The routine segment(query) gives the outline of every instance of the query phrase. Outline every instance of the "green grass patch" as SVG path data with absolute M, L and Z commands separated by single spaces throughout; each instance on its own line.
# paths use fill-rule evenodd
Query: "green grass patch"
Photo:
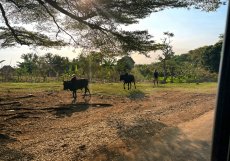
M 131 99 L 135 100 L 136 99 L 141 99 L 145 97 L 145 93 L 143 91 L 136 89 L 135 90 L 131 90 L 129 93 L 128 97 Z
M 97 94 L 119 95 L 122 96 L 129 96 L 136 92 L 136 93 L 141 92 L 147 94 L 148 94 L 160 91 L 179 91 L 197 93 L 216 93 L 217 91 L 217 83 L 198 83 L 200 84 L 192 83 L 175 83 L 161 84 L 158 86 L 153 86 L 153 84 L 151 83 L 136 83 L 137 89 L 134 89 L 133 85 L 131 90 L 123 89 L 123 84 L 121 83 L 105 83 L 101 84 L 95 83 L 90 85 L 90 89 L 92 93 Z
M 123 96 L 129 96 L 131 97 L 142 93 L 143 94 L 149 94 L 154 92 L 171 90 L 188 92 L 201 93 L 216 93 L 217 89 L 217 83 L 202 83 L 198 84 L 194 83 L 176 83 L 160 84 L 159 86 L 155 87 L 154 87 L 152 83 L 136 83 L 137 89 L 134 89 L 134 88 L 133 84 L 131 90 L 123 89 L 123 84 L 121 83 L 91 83 L 89 86 L 90 90 L 92 94 L 114 95 Z M 59 91 L 63 90 L 63 87 L 62 82 L 57 82 L 53 83 L 0 83 L 0 93 L 11 92 L 28 92 L 26 93 L 40 92 L 55 91 Z
M 218 84 L 216 83 L 198 83 L 200 84 L 194 83 L 167 83 L 169 84 L 161 85 L 158 87 L 156 88 L 171 90 L 175 90 L 187 92 L 200 93 L 215 93 L 217 92 L 217 88 Z
M 32 93 L 34 92 L 51 91 L 59 91 L 63 89 L 62 84 L 62 82 L 58 82 L 60 83 L 0 83 L 0 93 L 10 92 L 14 93 L 15 92 L 28 92 Z

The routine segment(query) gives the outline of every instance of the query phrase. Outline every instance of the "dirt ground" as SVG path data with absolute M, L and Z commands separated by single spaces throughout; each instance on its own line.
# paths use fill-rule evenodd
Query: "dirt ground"
M 116 161 L 126 161 L 130 160 L 143 161 L 205 161 L 209 159 L 210 146 L 213 109 L 215 105 L 215 94 L 206 94 L 176 91 L 163 91 L 138 97 L 134 99 L 118 96 L 109 96 L 98 94 L 93 94 L 89 103 L 85 103 L 80 94 L 78 93 L 79 98 L 77 103 L 72 103 L 71 94 L 65 90 L 58 92 L 39 92 L 30 94 L 26 93 L 22 94 L 10 93 L 0 95 L 0 160 L 7 161 L 17 160 L 24 161 L 32 160 L 41 161 L 97 161 L 101 160 Z M 199 133 L 204 135 L 195 134 L 197 130 Z

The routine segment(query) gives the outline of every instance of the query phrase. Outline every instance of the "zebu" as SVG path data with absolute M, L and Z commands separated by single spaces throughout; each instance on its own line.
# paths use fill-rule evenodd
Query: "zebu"
M 132 75 L 127 73 L 123 75 L 120 75 L 120 81 L 123 81 L 124 88 L 125 90 L 125 85 L 127 82 L 128 86 L 128 90 L 131 89 L 131 85 L 132 81 L 134 84 L 135 90 L 136 88 L 135 81 L 135 77 Z
M 90 100 L 91 96 L 90 91 L 88 87 L 88 79 L 78 79 L 74 82 L 68 81 L 63 81 L 64 90 L 68 90 L 72 91 L 74 101 L 76 101 L 77 95 L 77 90 L 80 89 L 82 90 L 84 87 L 85 92 L 84 90 L 84 94 L 83 97 L 86 103 L 87 102 Z

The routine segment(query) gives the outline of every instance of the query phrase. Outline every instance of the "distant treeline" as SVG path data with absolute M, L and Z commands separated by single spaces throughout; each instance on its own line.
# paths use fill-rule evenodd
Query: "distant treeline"
M 3 66 L 0 70 L 0 81 L 25 82 L 38 82 L 57 81 L 61 81 L 65 79 L 70 79 L 71 74 L 77 74 L 78 78 L 83 77 L 90 79 L 91 82 L 115 82 L 119 81 L 119 74 L 127 72 L 134 74 L 138 82 L 139 81 L 152 81 L 153 76 L 153 72 L 156 68 L 160 74 L 160 79 L 163 80 L 163 76 L 166 76 L 166 82 L 198 82 L 217 81 L 218 69 L 219 71 L 220 56 L 223 40 L 222 36 L 217 43 L 213 45 L 200 47 L 185 54 L 172 56 L 170 59 L 164 60 L 166 65 L 166 75 L 163 75 L 163 61 L 159 60 L 159 62 L 142 65 L 136 65 L 132 58 L 128 56 L 125 56 L 118 60 L 109 54 L 97 52 L 82 53 L 76 58 L 72 60 L 66 57 L 62 57 L 51 53 L 48 53 L 43 56 L 39 56 L 34 53 L 29 53 L 22 55 L 23 62 L 18 62 L 17 67 L 13 68 L 9 66 Z
M 203 82 L 210 82 L 217 81 L 220 62 L 221 51 L 223 42 L 223 40 L 221 36 L 220 39 L 216 44 L 208 46 L 205 46 L 192 50 L 185 54 L 179 55 L 175 55 L 171 58 L 168 60 L 166 60 L 166 67 L 167 75 L 166 73 L 167 81 L 168 82 L 198 82 L 196 83 Z M 154 63 L 150 65 L 139 65 L 135 66 L 136 70 L 135 71 L 139 75 L 146 79 L 151 79 L 153 70 L 156 69 L 159 71 L 163 81 L 163 62 L 157 62 L 159 63 Z

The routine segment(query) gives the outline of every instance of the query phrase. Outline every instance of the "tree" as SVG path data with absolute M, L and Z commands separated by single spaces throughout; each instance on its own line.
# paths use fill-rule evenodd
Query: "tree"
M 188 55 L 188 61 L 193 62 L 195 68 L 196 67 L 201 67 L 205 68 L 211 72 L 213 72 L 218 73 L 219 69 L 220 59 L 222 47 L 223 41 L 223 35 L 220 35 L 219 40 L 218 42 L 213 45 L 205 46 L 189 51 Z
M 52 60 L 51 64 L 53 68 L 56 72 L 58 76 L 60 76 L 69 72 L 70 70 L 69 62 L 70 62 L 68 57 L 62 57 L 58 55 L 54 55 L 52 59 Z
M 37 55 L 33 53 L 26 53 L 28 54 L 24 54 L 20 57 L 25 61 L 21 62 L 18 62 L 18 66 L 21 68 L 25 68 L 27 73 L 31 75 L 35 73 L 37 67 L 36 64 L 38 60 L 38 55 Z
M 105 56 L 105 58 L 104 56 L 102 61 L 101 68 L 101 75 L 105 82 L 105 80 L 115 81 L 117 78 L 117 72 L 115 67 L 116 67 L 115 65 L 117 61 L 116 60 L 114 57 Z
M 89 79 L 91 80 L 94 77 L 98 77 L 98 76 L 100 72 L 100 67 L 102 60 L 102 54 L 99 52 L 91 51 L 93 52 L 85 52 L 80 54 L 77 59 L 77 63 L 78 73 L 79 75 L 84 77 L 85 76 Z
M 16 71 L 15 71 L 18 78 L 17 77 L 17 81 L 21 81 L 22 80 L 22 76 L 25 76 L 26 74 L 26 69 L 24 68 L 16 68 Z
M 164 36 L 165 36 L 162 40 L 162 45 L 161 49 L 162 53 L 162 56 L 159 57 L 159 59 L 162 63 L 163 61 L 163 72 L 164 76 L 163 83 L 166 83 L 167 76 L 166 61 L 171 59 L 174 55 L 174 51 L 173 53 L 171 42 L 172 42 L 171 38 L 175 35 L 172 33 L 168 32 L 164 32 Z
M 90 47 L 93 49 L 106 49 L 112 52 L 121 53 L 135 51 L 145 53 L 151 50 L 157 50 L 159 46 L 152 41 L 152 36 L 146 31 L 125 31 L 121 30 L 120 26 L 133 24 L 153 13 L 168 8 L 177 8 L 181 7 L 186 8 L 194 7 L 206 11 L 214 11 L 223 3 L 219 0 L 211 1 L 183 0 L 185 1 L 177 0 L 118 0 L 51 0 L 0 0 L 0 14 L 1 12 L 0 24 L 2 23 L 5 25 L 0 26 L 0 40 L 2 40 L 1 47 L 6 47 L 13 46 L 18 44 L 23 45 L 29 45 L 50 47 L 57 46 L 62 46 L 71 44 L 77 47 Z M 32 24 L 36 30 L 32 31 L 29 29 Z
M 218 73 L 219 70 L 220 60 L 221 53 L 223 41 L 221 39 L 220 41 L 215 44 L 216 45 L 211 46 L 208 48 L 206 50 L 202 57 L 202 62 L 205 68 L 212 72 Z
M 120 73 L 124 73 L 128 72 L 129 73 L 134 67 L 135 62 L 134 61 L 131 57 L 127 56 L 125 56 L 123 57 L 117 61 L 117 67 L 116 67 L 118 72 Z
M 153 69 L 151 65 L 145 64 L 138 64 L 140 65 L 135 65 L 135 67 L 144 78 L 151 79 L 153 78 Z

